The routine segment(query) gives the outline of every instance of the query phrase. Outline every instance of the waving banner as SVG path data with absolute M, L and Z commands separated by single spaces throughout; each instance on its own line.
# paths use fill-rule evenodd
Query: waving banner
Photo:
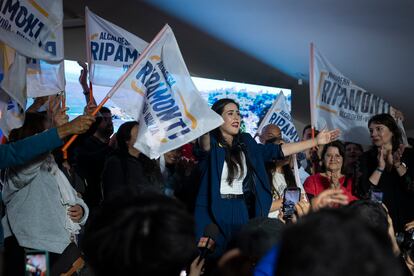
M 137 140 L 134 146 L 150 158 L 157 158 L 164 153 L 179 147 L 197 138 L 203 134 L 219 126 L 223 123 L 222 117 L 212 111 L 193 83 L 182 57 L 174 35 L 170 27 L 166 25 L 143 52 L 137 60 L 108 93 L 107 97 L 112 99 L 117 105 L 129 112 L 129 115 L 135 118 L 139 118 L 140 123 Z
M 2 88 L 0 90 L 0 128 L 5 136 L 8 137 L 10 131 L 23 125 L 24 119 L 24 110 L 26 106 L 26 91 L 25 87 L 26 67 L 26 58 L 17 53 L 17 52 L 0 41 L 0 83 Z
M 62 0 L 4 0 L 0 2 L 0 40 L 8 45 L 24 56 L 39 59 L 50 61 L 60 61 L 64 59 L 63 54 L 52 55 L 47 49 L 54 40 L 56 35 L 62 27 L 63 11 L 62 4 Z
M 93 84 L 112 87 L 116 82 L 128 69 L 135 61 L 148 44 L 148 43 L 136 36 L 114 24 L 98 16 L 87 8 L 85 10 L 86 24 L 87 59 L 90 65 L 90 79 Z
M 384 113 L 395 114 L 395 109 L 385 100 L 369 92 L 353 83 L 350 79 L 346 77 L 333 66 L 329 62 L 311 43 L 310 79 L 311 105 L 311 117 L 312 125 L 319 130 L 326 128 L 330 129 L 339 128 L 341 131 L 341 140 L 358 143 L 365 145 L 371 144 L 367 124 L 370 118 L 374 115 Z
M 65 90 L 64 61 L 58 62 L 50 62 L 43 60 L 29 58 L 27 64 L 27 97 L 37 97 L 53 95 Z M 63 28 L 61 24 L 53 38 L 54 39 L 47 42 L 47 47 L 44 49 L 54 56 L 64 56 Z
M 261 134 L 263 127 L 269 124 L 273 124 L 279 127 L 282 133 L 282 137 L 288 143 L 301 141 L 299 137 L 292 119 L 290 113 L 290 107 L 283 93 L 284 92 L 280 92 L 271 107 L 266 114 L 258 128 L 257 133 Z

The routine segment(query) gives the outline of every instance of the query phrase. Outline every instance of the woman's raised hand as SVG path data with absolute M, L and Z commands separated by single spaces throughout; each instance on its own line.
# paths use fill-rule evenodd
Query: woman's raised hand
M 316 140 L 316 141 L 318 145 L 322 145 L 327 144 L 338 139 L 340 135 L 340 130 L 338 129 L 334 129 L 336 130 L 327 131 L 329 130 L 323 130 L 317 135 Z

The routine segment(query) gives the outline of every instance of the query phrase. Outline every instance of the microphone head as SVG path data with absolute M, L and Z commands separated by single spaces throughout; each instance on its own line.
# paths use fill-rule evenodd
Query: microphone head
M 220 232 L 218 226 L 212 222 L 205 227 L 203 235 L 205 237 L 209 237 L 214 240 L 216 239 Z

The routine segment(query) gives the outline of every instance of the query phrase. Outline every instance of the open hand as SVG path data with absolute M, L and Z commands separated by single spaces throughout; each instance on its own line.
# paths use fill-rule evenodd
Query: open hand
M 323 130 L 317 135 L 316 140 L 318 145 L 322 145 L 327 144 L 338 139 L 340 135 L 340 130 L 338 129 L 334 129 L 336 130 L 326 131 L 328 130 Z

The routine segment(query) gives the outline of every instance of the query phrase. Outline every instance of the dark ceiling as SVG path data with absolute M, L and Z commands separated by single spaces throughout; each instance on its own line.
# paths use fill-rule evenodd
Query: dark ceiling
M 189 70 L 195 76 L 289 88 L 293 90 L 293 98 L 292 111 L 294 118 L 304 123 L 309 123 L 308 68 L 309 42 L 313 41 L 334 65 L 346 76 L 362 87 L 381 96 L 403 111 L 406 117 L 406 129 L 414 134 L 414 113 L 409 111 L 414 101 L 414 85 L 411 80 L 414 75 L 414 1 L 410 0 L 359 0 L 337 1 L 332 0 L 248 1 L 226 1 L 154 0 L 142 1 L 132 0 L 112 1 L 98 1 L 64 0 L 65 20 L 65 54 L 68 59 L 85 59 L 84 25 L 83 21 L 85 4 L 95 13 L 149 42 L 166 22 L 172 27 Z M 298 85 L 298 78 L 306 79 L 303 85 Z

